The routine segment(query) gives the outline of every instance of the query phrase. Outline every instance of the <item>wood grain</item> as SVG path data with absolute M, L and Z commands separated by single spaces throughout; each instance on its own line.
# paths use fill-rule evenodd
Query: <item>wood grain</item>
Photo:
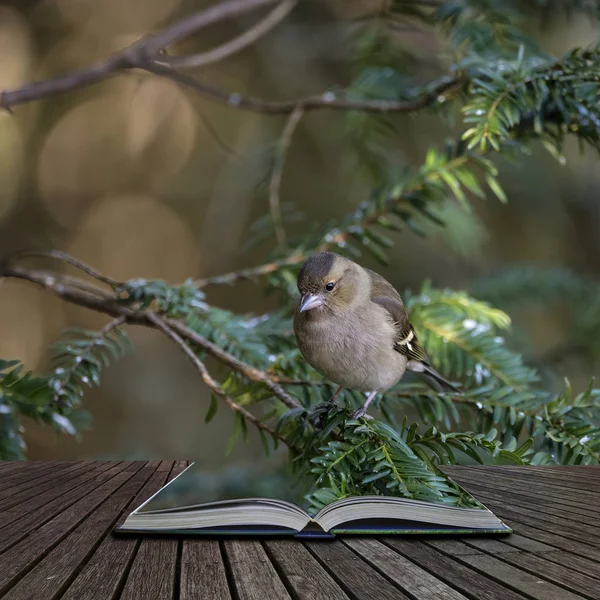
M 358 600 L 369 600 L 373 598 L 373 590 L 377 589 L 377 598 L 383 600 L 403 600 L 410 597 L 394 585 L 370 565 L 363 560 L 359 556 L 343 543 L 324 543 L 314 541 L 306 544 L 312 553 L 318 558 L 320 562 L 342 587 L 347 590 Z
M 232 597 L 228 585 L 225 567 L 221 553 L 219 542 L 215 540 L 185 540 L 183 544 L 181 564 L 181 579 L 180 600 L 231 600 Z
M 113 535 L 113 526 L 188 465 L 188 461 L 136 462 L 0 463 L 0 596 L 5 600 L 235 600 L 405 600 L 599 600 L 600 591 L 600 467 L 450 467 L 452 476 L 516 529 L 511 536 L 429 536 L 347 537 L 333 541 L 204 539 Z
M 226 558 L 237 596 L 241 600 L 287 600 L 291 598 L 275 568 L 269 559 L 259 540 L 225 540 L 223 544 Z
M 306 548 L 295 540 L 278 540 L 274 541 L 266 541 L 264 545 L 272 561 L 285 581 L 288 588 L 292 590 L 298 597 L 313 600 L 347 600 L 348 596 L 335 582 Z

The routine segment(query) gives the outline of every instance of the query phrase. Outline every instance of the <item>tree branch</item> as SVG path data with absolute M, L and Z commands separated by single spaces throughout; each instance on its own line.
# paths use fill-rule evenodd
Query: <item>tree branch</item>
M 102 296 L 88 292 L 70 284 L 58 273 L 31 269 L 6 262 L 0 264 L 0 277 L 16 278 L 34 283 L 64 300 L 83 307 L 116 317 L 123 317 L 126 323 L 156 328 L 156 324 L 151 319 L 152 311 L 136 311 L 131 309 L 114 297 L 108 295 Z M 186 341 L 199 347 L 217 360 L 231 369 L 236 371 L 251 381 L 263 383 L 282 403 L 292 409 L 301 406 L 293 397 L 288 394 L 282 386 L 272 380 L 268 374 L 238 359 L 179 321 L 172 319 L 164 319 L 165 323 Z
M 213 285 L 221 285 L 225 284 L 232 285 L 243 280 L 253 280 L 257 278 L 274 272 L 284 267 L 297 265 L 305 261 L 308 256 L 303 253 L 297 253 L 280 260 L 276 260 L 256 267 L 252 267 L 211 277 L 195 280 L 194 283 L 198 288 L 202 288 Z
M 280 201 L 280 191 L 283 169 L 287 152 L 293 135 L 304 113 L 303 107 L 297 107 L 291 114 L 283 130 L 276 154 L 274 167 L 269 186 L 269 202 L 272 219 L 277 241 L 282 250 L 287 244 L 286 236 L 283 224 Z
M 188 56 L 165 56 L 159 61 L 176 68 L 193 68 L 202 67 L 217 62 L 238 52 L 257 41 L 278 24 L 288 15 L 298 2 L 298 0 L 283 0 L 280 4 L 271 11 L 265 18 L 237 37 L 222 45 L 208 51 Z
M 464 77 L 444 77 L 430 85 L 427 91 L 420 90 L 416 97 L 406 100 L 395 101 L 374 99 L 351 100 L 343 97 L 344 91 L 336 93 L 329 91 L 316 95 L 284 101 L 271 101 L 245 96 L 235 92 L 226 92 L 197 80 L 166 65 L 154 61 L 146 63 L 139 67 L 158 75 L 168 78 L 194 90 L 205 97 L 229 106 L 269 115 L 289 114 L 299 107 L 306 111 L 325 109 L 344 111 L 354 110 L 379 113 L 403 113 L 414 112 L 435 104 L 440 96 L 444 96 L 444 100 L 467 85 L 468 79 Z
M 179 347 L 196 368 L 199 372 L 204 382 L 210 389 L 227 403 L 230 408 L 239 413 L 245 418 L 251 422 L 258 428 L 263 430 L 287 444 L 287 440 L 268 425 L 259 419 L 243 407 L 238 404 L 225 393 L 219 384 L 210 374 L 204 363 L 200 359 L 191 349 L 187 343 L 170 327 L 164 319 L 155 313 L 147 313 L 148 319 L 161 331 Z
M 14 106 L 45 98 L 60 93 L 96 84 L 119 72 L 137 68 L 168 78 L 197 92 L 206 98 L 239 108 L 266 114 L 288 114 L 299 108 L 310 110 L 327 108 L 337 110 L 357 110 L 375 112 L 412 112 L 435 103 L 439 96 L 464 87 L 467 79 L 460 77 L 447 77 L 429 86 L 428 91 L 419 91 L 415 97 L 408 100 L 394 101 L 372 99 L 352 100 L 337 96 L 333 92 L 287 101 L 266 101 L 223 91 L 205 84 L 176 70 L 175 66 L 202 66 L 222 59 L 253 43 L 289 14 L 298 0 L 283 0 L 264 20 L 238 37 L 208 52 L 186 57 L 166 57 L 161 54 L 167 46 L 180 41 L 215 23 L 231 17 L 240 15 L 264 6 L 274 4 L 277 0 L 226 0 L 205 10 L 184 18 L 155 35 L 146 36 L 102 62 L 47 80 L 31 83 L 16 89 L 0 92 L 0 107 L 10 111 Z

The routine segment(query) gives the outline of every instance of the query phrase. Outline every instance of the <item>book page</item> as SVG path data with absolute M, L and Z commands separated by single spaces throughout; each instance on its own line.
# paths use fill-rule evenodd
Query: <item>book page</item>
M 275 504 L 284 505 L 297 512 L 306 513 L 295 502 L 301 495 L 297 479 L 290 476 L 285 468 L 280 468 L 278 464 L 267 461 L 260 467 L 252 469 L 250 477 L 246 468 L 231 469 L 231 478 L 214 475 L 199 462 L 193 463 L 181 474 L 164 487 L 137 510 L 139 514 L 150 512 L 192 508 L 224 502 L 228 504 L 238 501 L 258 501 L 262 498 L 272 500 Z

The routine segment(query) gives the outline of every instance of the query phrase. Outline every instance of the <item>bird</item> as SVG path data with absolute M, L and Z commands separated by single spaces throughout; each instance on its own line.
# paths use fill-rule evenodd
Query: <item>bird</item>
M 384 392 L 394 386 L 408 370 L 422 374 L 432 387 L 440 391 L 461 392 L 458 388 L 444 378 L 432 367 L 411 323 L 405 306 L 398 291 L 381 275 L 347 258 L 332 252 L 319 252 L 310 257 L 302 266 L 297 277 L 297 285 L 300 295 L 294 314 L 294 330 L 299 350 L 306 361 L 319 373 L 339 386 L 329 401 L 333 402 L 344 388 L 368 393 L 363 406 L 353 414 L 353 418 L 368 417 L 367 409 L 378 392 Z

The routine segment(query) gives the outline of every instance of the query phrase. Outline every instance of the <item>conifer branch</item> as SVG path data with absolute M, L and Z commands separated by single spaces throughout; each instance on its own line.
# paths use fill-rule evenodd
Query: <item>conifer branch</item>
M 233 410 L 241 415 L 259 429 L 263 430 L 287 444 L 285 437 L 284 437 L 243 407 L 238 404 L 225 393 L 218 382 L 212 377 L 202 360 L 194 353 L 190 347 L 176 331 L 171 327 L 167 323 L 164 319 L 155 313 L 149 312 L 146 317 L 151 322 L 170 339 L 177 345 L 199 372 L 204 383 Z
M 38 285 L 64 300 L 74 304 L 116 317 L 124 317 L 127 323 L 155 328 L 157 326 L 148 318 L 149 310 L 140 311 L 134 310 L 128 307 L 113 296 L 108 295 L 102 296 L 95 295 L 70 284 L 59 273 L 36 270 L 6 262 L 0 265 L 0 278 L 4 277 L 22 279 Z M 267 373 L 249 365 L 211 342 L 176 319 L 166 319 L 166 323 L 184 339 L 188 342 L 197 346 L 231 369 L 238 372 L 251 381 L 262 383 L 285 405 L 290 408 L 297 408 L 300 404 L 284 390 L 282 386 L 272 380 Z

